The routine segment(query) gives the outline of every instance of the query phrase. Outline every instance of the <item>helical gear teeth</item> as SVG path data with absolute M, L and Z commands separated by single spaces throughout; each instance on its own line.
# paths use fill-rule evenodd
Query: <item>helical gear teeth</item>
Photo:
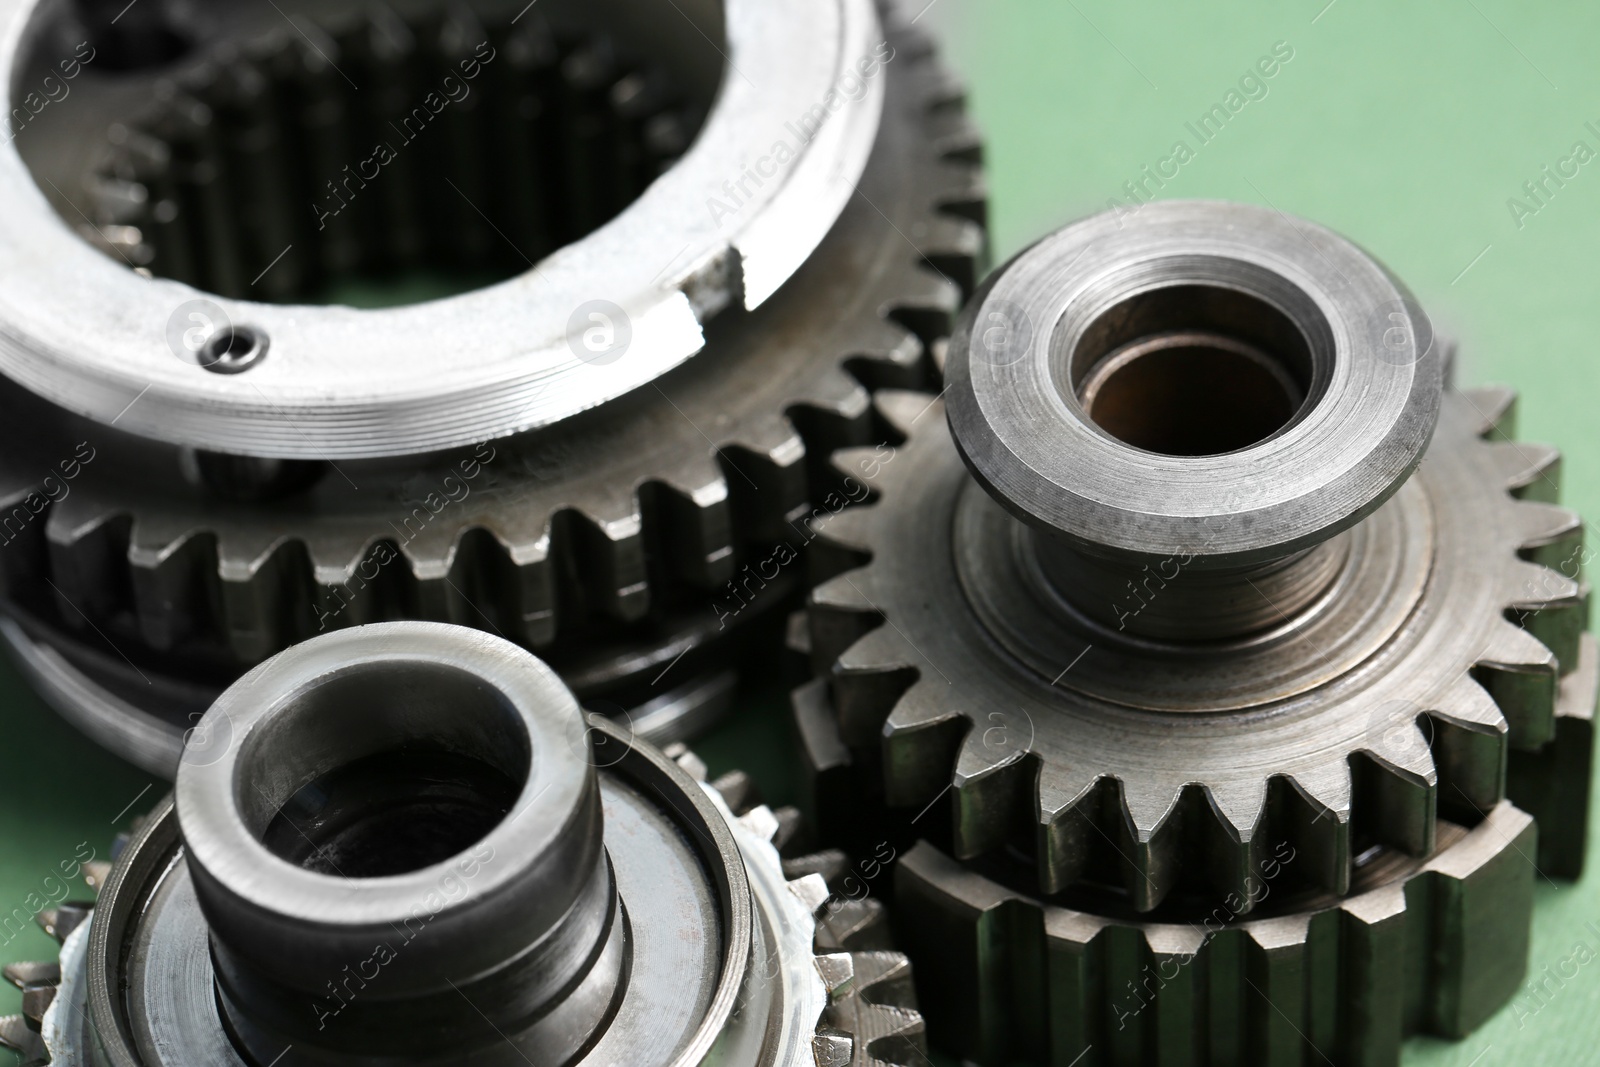
M 1308 911 L 1255 919 L 1224 908 L 1191 923 L 1129 924 L 1035 902 L 920 844 L 900 862 L 896 885 L 928 1018 L 944 1047 L 988 1066 L 1022 1055 L 1052 1065 L 1170 1065 L 1204 1063 L 1396 1065 L 1404 1036 L 1419 1032 L 1459 1038 L 1487 1018 L 1518 986 L 1526 950 L 1534 868 L 1517 851 L 1529 851 L 1535 835 L 1530 817 L 1504 804 L 1484 822 L 1414 869 Z M 1258 875 L 1256 889 L 1266 906 L 1272 884 Z

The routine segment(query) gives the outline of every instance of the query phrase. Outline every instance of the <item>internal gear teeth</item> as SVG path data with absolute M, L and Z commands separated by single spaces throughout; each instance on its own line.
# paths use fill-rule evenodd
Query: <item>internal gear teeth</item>
M 959 858 L 970 859 L 1002 846 L 1026 832 L 1033 818 L 1039 762 L 1010 740 L 1008 727 L 993 729 L 981 722 L 966 733 L 954 765 L 953 790 L 955 796 L 954 851 Z
M 1559 498 L 1562 467 L 1561 451 L 1552 446 L 1532 442 L 1510 441 L 1494 441 L 1486 445 L 1488 460 L 1500 476 L 1507 491 L 1520 499 L 1554 504 Z
M 1554 652 L 1530 632 L 1508 621 L 1500 620 L 1493 626 L 1490 640 L 1475 669 L 1474 675 L 1496 701 L 1509 725 L 1509 742 L 1514 749 L 1537 749 L 1550 741 L 1554 732 L 1554 718 L 1559 678 L 1559 663 Z
M 951 777 L 963 740 L 972 728 L 967 716 L 947 706 L 947 688 L 941 680 L 924 677 L 916 681 L 915 668 L 905 668 L 879 682 L 885 692 L 898 691 L 886 718 L 877 717 L 878 729 L 872 729 L 873 717 L 864 714 L 854 721 L 840 713 L 841 736 L 847 744 L 857 748 L 880 742 L 882 747 L 885 801 L 892 806 L 927 810 L 951 787 Z M 837 682 L 834 701 L 839 701 Z
M 1487 438 L 1494 437 L 1511 438 L 1515 437 L 1517 392 L 1509 387 L 1496 385 L 1460 390 L 1461 403 L 1466 404 L 1473 433 L 1477 436 Z
M 1431 742 L 1439 780 L 1439 806 L 1441 811 L 1457 813 L 1463 809 L 1475 813 L 1487 812 L 1505 796 L 1508 726 L 1497 704 L 1481 684 L 1469 677 L 1459 678 L 1428 714 L 1431 725 Z

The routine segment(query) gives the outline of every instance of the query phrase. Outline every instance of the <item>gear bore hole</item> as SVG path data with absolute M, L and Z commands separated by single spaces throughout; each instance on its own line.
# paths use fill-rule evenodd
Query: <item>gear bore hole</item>
M 335 877 L 366 878 L 403 874 L 444 862 L 469 850 L 500 824 L 528 783 L 532 762 L 526 730 L 505 697 L 466 672 L 439 664 L 422 662 L 351 668 L 304 690 L 241 754 L 236 795 L 242 817 L 270 852 L 302 868 Z
M 1109 435 L 1142 450 L 1173 456 L 1206 456 L 1242 450 L 1268 439 L 1288 425 L 1302 409 L 1312 380 L 1312 356 L 1304 335 L 1287 315 L 1260 298 L 1222 287 L 1189 285 L 1157 289 L 1126 299 L 1101 315 L 1087 330 L 1072 355 L 1074 389 L 1084 412 Z

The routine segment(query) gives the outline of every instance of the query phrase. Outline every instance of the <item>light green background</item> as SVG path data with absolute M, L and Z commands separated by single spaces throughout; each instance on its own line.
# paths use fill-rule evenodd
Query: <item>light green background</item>
M 1600 152 L 1600 139 L 1583 125 L 1600 119 L 1600 6 L 1518 7 L 1504 0 L 1385 3 L 1367 0 L 1281 4 L 1119 4 L 1111 0 L 937 0 L 920 18 L 939 32 L 972 88 L 973 109 L 987 134 L 996 255 L 1007 256 L 1052 226 L 1102 206 L 1182 138 L 1196 142 L 1183 126 L 1208 110 L 1279 40 L 1295 55 L 1161 194 L 1252 201 L 1316 219 L 1353 237 L 1405 278 L 1441 325 L 1462 340 L 1462 382 L 1509 382 L 1522 390 L 1521 436 L 1562 445 L 1567 503 L 1600 517 L 1600 435 L 1594 425 L 1600 370 L 1590 339 L 1600 324 L 1600 159 L 1588 164 L 1518 229 L 1505 203 L 1581 139 Z M 85 840 L 104 855 L 114 832 L 160 796 L 161 787 L 85 743 L 45 711 L 8 665 L 0 662 L 0 920 L 49 888 L 45 879 Z M 1539 1014 L 1520 1020 L 1509 1009 L 1459 1046 L 1419 1039 L 1408 1048 L 1407 1063 L 1444 1067 L 1600 1063 L 1600 967 L 1590 963 Z M 1600 946 L 1584 924 L 1600 919 L 1600 873 L 1577 885 L 1539 885 L 1531 968 L 1557 965 L 1580 937 Z M 756 719 L 780 712 L 774 697 L 703 749 L 718 770 L 738 763 L 777 768 L 782 758 L 781 735 Z M 0 961 L 50 955 L 55 946 L 32 928 L 11 941 L 0 931 Z M 15 992 L 4 992 L 0 1013 L 19 1009 Z

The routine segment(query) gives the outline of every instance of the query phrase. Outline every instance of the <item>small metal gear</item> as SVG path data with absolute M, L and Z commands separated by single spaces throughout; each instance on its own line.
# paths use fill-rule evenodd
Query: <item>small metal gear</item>
M 101 896 L 95 905 L 65 905 L 42 919 L 63 944 L 61 962 L 16 965 L 6 975 L 27 989 L 24 1015 L 0 1021 L 0 1041 L 30 1062 L 66 1066 L 248 1062 L 271 1043 L 284 1063 L 468 1063 L 699 1064 L 705 1062 L 782 1067 L 912 1067 L 922 1055 L 922 1029 L 904 957 L 882 948 L 881 908 L 872 919 L 827 886 L 828 853 L 780 860 L 778 846 L 796 841 L 794 813 L 760 806 L 747 777 L 736 773 L 706 784 L 704 765 L 679 745 L 671 757 L 636 743 L 605 717 L 584 717 L 559 679 L 529 654 L 487 634 L 436 624 L 398 622 L 325 636 L 275 657 L 223 697 L 191 744 L 175 795 L 146 820 L 112 865 L 89 873 Z M 223 814 L 205 802 L 238 775 L 285 802 L 268 812 L 245 793 Z M 431 751 L 436 761 L 421 792 L 386 773 Z M 336 766 L 303 786 L 283 778 L 326 763 Z M 520 763 L 525 780 L 506 782 L 490 762 Z M 286 752 L 322 751 L 301 767 Z M 351 703 L 351 681 L 373 699 Z M 519 756 L 514 726 L 528 730 Z
M 929 42 L 890 4 L 882 12 L 890 59 L 881 66 L 882 118 L 859 184 L 815 252 L 759 308 L 707 314 L 704 351 L 638 389 L 544 428 L 478 445 L 398 458 L 254 460 L 168 444 L 59 409 L 14 387 L 0 393 L 11 442 L 0 478 L 0 524 L 9 543 L 1 563 L 11 619 L 4 634 L 52 700 L 81 726 L 151 770 L 170 774 L 182 736 L 218 691 L 249 664 L 325 629 L 393 618 L 427 618 L 486 628 L 541 652 L 587 700 L 627 708 L 637 719 L 663 709 L 661 739 L 689 734 L 729 693 L 727 663 L 753 657 L 800 583 L 792 567 L 763 571 L 775 550 L 810 540 L 804 517 L 846 502 L 824 461 L 831 450 L 879 437 L 866 386 L 925 384 L 931 373 L 926 353 L 945 337 L 984 252 L 978 140 Z M 540 18 L 537 10 L 513 27 L 492 23 L 487 31 L 507 63 Z M 43 479 L 64 457 L 73 458 L 74 480 Z
M 1553 506 L 1555 452 L 1484 437 L 1508 428 L 1509 393 L 1441 390 L 1445 359 L 1414 302 L 1372 259 L 1333 233 L 1259 208 L 1173 201 L 1072 225 L 1021 254 L 981 288 L 951 339 L 946 399 L 884 394 L 879 407 L 907 440 L 893 451 L 843 452 L 837 464 L 882 495 L 878 503 L 829 517 L 822 533 L 843 572 L 813 592 L 809 621 L 816 666 L 828 675 L 843 741 L 882 768 L 886 802 L 913 812 L 951 792 L 950 846 L 961 859 L 1016 846 L 1035 858 L 1042 893 L 1088 884 L 1117 888 L 1141 912 L 1172 898 L 1238 896 L 1262 857 L 1287 840 L 1311 883 L 1337 896 L 1348 892 L 1354 859 L 1372 844 L 1429 857 L 1441 814 L 1469 826 L 1505 798 L 1507 759 L 1569 762 L 1552 808 L 1528 797 L 1536 817 L 1581 824 L 1587 810 L 1589 693 L 1573 713 L 1558 714 L 1560 681 L 1578 667 L 1587 613 L 1578 516 Z M 1541 853 L 1547 869 L 1570 874 L 1581 865 L 1581 836 L 1563 834 Z M 1560 755 L 1561 720 L 1577 715 L 1580 750 Z M 1274 403 L 1281 409 L 1270 426 L 1246 424 Z

